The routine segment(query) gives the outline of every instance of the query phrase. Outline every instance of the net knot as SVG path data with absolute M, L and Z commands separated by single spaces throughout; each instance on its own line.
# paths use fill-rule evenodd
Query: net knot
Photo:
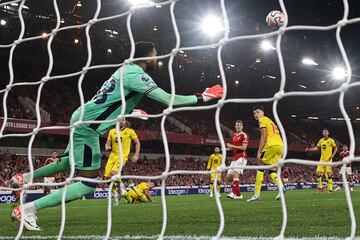
M 65 183 L 65 185 L 68 185 L 72 183 L 72 178 L 66 178 Z
M 222 99 L 219 99 L 217 105 L 218 108 L 224 107 L 223 106 L 225 103 L 226 102 Z
M 41 79 L 41 83 L 45 83 L 51 78 L 49 76 L 45 76 Z
M 88 22 L 89 25 L 92 25 L 96 23 L 96 20 L 94 19 L 90 19 Z
M 86 74 L 88 70 L 88 68 L 87 67 L 83 67 L 82 70 L 82 74 Z
M 340 92 L 346 92 L 348 90 L 349 86 L 349 84 L 347 83 L 343 83 L 339 89 L 340 89 Z
M 225 37 L 221 39 L 220 40 L 219 42 L 220 46 L 224 46 L 228 41 L 228 39 L 229 38 Z
M 10 84 L 8 84 L 5 89 L 6 91 L 10 91 L 12 87 L 12 85 Z
M 130 59 L 126 59 L 124 62 L 125 65 L 133 63 L 132 62 L 132 60 Z
M 172 49 L 171 54 L 171 55 L 175 55 L 181 50 L 177 49 Z
M 274 94 L 274 99 L 276 100 L 280 100 L 284 95 L 284 91 L 282 90 Z
M 170 108 L 166 108 L 168 109 L 163 110 L 163 114 L 166 115 L 170 115 L 171 114 L 172 108 L 168 107 Z
M 18 39 L 14 41 L 14 44 L 17 45 L 21 43 L 21 41 L 22 40 Z
M 337 24 L 338 27 L 343 27 L 347 25 L 347 20 L 343 20 L 345 19 L 338 21 Z
M 39 130 L 39 128 L 34 128 L 32 132 L 33 132 L 34 135 L 38 134 Z
M 166 179 L 169 175 L 167 172 L 162 172 L 161 177 L 162 180 Z

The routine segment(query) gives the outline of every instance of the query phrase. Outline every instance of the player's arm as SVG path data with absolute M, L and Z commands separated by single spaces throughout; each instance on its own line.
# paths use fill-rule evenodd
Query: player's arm
M 223 92 L 223 88 L 219 85 L 217 85 L 213 87 L 205 90 L 202 94 L 198 96 L 194 95 L 175 95 L 174 98 L 173 106 L 180 106 L 193 105 L 199 102 L 199 101 L 206 102 L 212 99 L 221 98 Z M 160 88 L 156 88 L 147 93 L 148 97 L 163 104 L 167 106 L 170 104 L 171 96 L 171 95 Z
M 307 148 L 306 147 L 305 152 L 315 152 L 320 150 L 321 148 L 321 140 L 319 140 L 319 141 L 315 147 L 311 148 Z
M 331 158 L 332 160 L 334 158 L 338 151 L 338 149 L 336 143 L 333 141 L 332 140 L 332 144 L 333 152 Z
M 144 189 L 144 193 L 149 201 L 152 202 L 153 202 L 153 200 L 151 196 L 150 192 L 147 188 L 145 191 Z
M 138 138 L 133 138 L 135 139 L 132 139 L 135 145 L 135 152 L 133 156 L 132 157 L 132 162 L 137 162 L 139 157 L 140 147 L 141 146 L 140 142 Z
M 111 150 L 112 146 L 111 145 L 111 136 L 110 131 L 109 131 L 107 139 L 105 146 L 105 149 L 106 151 Z
M 244 143 L 240 146 L 236 146 L 229 143 L 227 143 L 227 147 L 232 149 L 236 149 L 244 151 L 247 149 L 248 143 Z
M 257 155 L 257 159 L 260 159 L 263 149 L 264 148 L 267 136 L 267 132 L 266 127 L 261 127 L 263 128 L 260 128 L 261 135 L 260 139 L 259 144 Z
M 210 170 L 211 168 L 212 158 L 210 155 L 207 165 L 206 170 Z

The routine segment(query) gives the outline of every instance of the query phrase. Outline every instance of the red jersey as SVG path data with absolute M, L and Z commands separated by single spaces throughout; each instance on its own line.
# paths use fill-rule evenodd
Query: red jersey
M 55 159 L 50 158 L 46 159 L 46 161 L 44 162 L 44 166 L 52 163 L 58 160 L 57 158 Z M 53 176 L 47 176 L 50 177 L 55 177 L 55 175 L 51 175 Z
M 232 140 L 232 145 L 238 146 L 242 146 L 243 144 L 247 144 L 249 143 L 249 139 L 247 134 L 244 132 L 243 132 L 239 134 L 234 133 Z M 239 159 L 240 158 L 247 158 L 247 155 L 246 150 L 233 149 L 233 159 L 234 161 Z
M 286 168 L 284 171 L 283 169 L 282 176 L 284 178 L 289 178 L 289 172 Z
M 349 156 L 349 151 L 343 151 L 341 152 L 340 153 L 340 160 L 343 160 L 344 158 Z M 351 167 L 351 163 L 347 163 L 349 164 L 346 164 L 346 167 Z

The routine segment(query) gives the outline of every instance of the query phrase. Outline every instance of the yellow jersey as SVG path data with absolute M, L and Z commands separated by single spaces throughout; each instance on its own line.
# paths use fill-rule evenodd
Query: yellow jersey
M 326 139 L 322 138 L 320 139 L 317 145 L 317 147 L 321 149 L 321 156 L 320 161 L 331 162 L 332 162 L 333 147 L 334 149 L 336 146 L 336 145 L 335 141 L 331 138 L 330 137 L 325 140 Z
M 283 146 L 283 142 L 279 132 L 278 128 L 272 120 L 265 116 L 262 116 L 258 121 L 260 129 L 262 128 L 266 128 L 267 136 L 264 148 L 272 146 Z
M 208 161 L 207 168 L 207 169 L 214 170 L 219 166 L 221 165 L 222 155 L 222 154 L 218 153 L 220 154 L 211 154 Z
M 134 139 L 138 138 L 138 137 L 134 130 L 130 128 L 126 128 L 121 131 L 120 132 L 120 137 L 122 146 L 122 150 L 125 162 L 126 161 L 127 161 L 131 148 L 131 141 Z M 119 147 L 117 138 L 116 133 L 116 128 L 114 128 L 109 131 L 107 139 L 111 141 L 111 147 L 112 147 L 111 151 L 111 155 L 116 155 L 114 156 L 120 157 Z
M 149 186 L 148 183 L 144 182 L 141 183 L 136 186 L 137 191 L 144 194 L 145 190 L 149 190 Z

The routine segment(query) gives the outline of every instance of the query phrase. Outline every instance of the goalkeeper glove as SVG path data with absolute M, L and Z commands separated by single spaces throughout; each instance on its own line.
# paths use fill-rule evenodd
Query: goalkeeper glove
M 200 94 L 198 94 L 198 99 L 200 99 L 204 102 L 206 102 L 210 100 L 215 99 L 221 98 L 223 94 L 223 90 L 222 86 L 218 85 L 216 85 L 210 88 L 206 88 L 204 92 Z

